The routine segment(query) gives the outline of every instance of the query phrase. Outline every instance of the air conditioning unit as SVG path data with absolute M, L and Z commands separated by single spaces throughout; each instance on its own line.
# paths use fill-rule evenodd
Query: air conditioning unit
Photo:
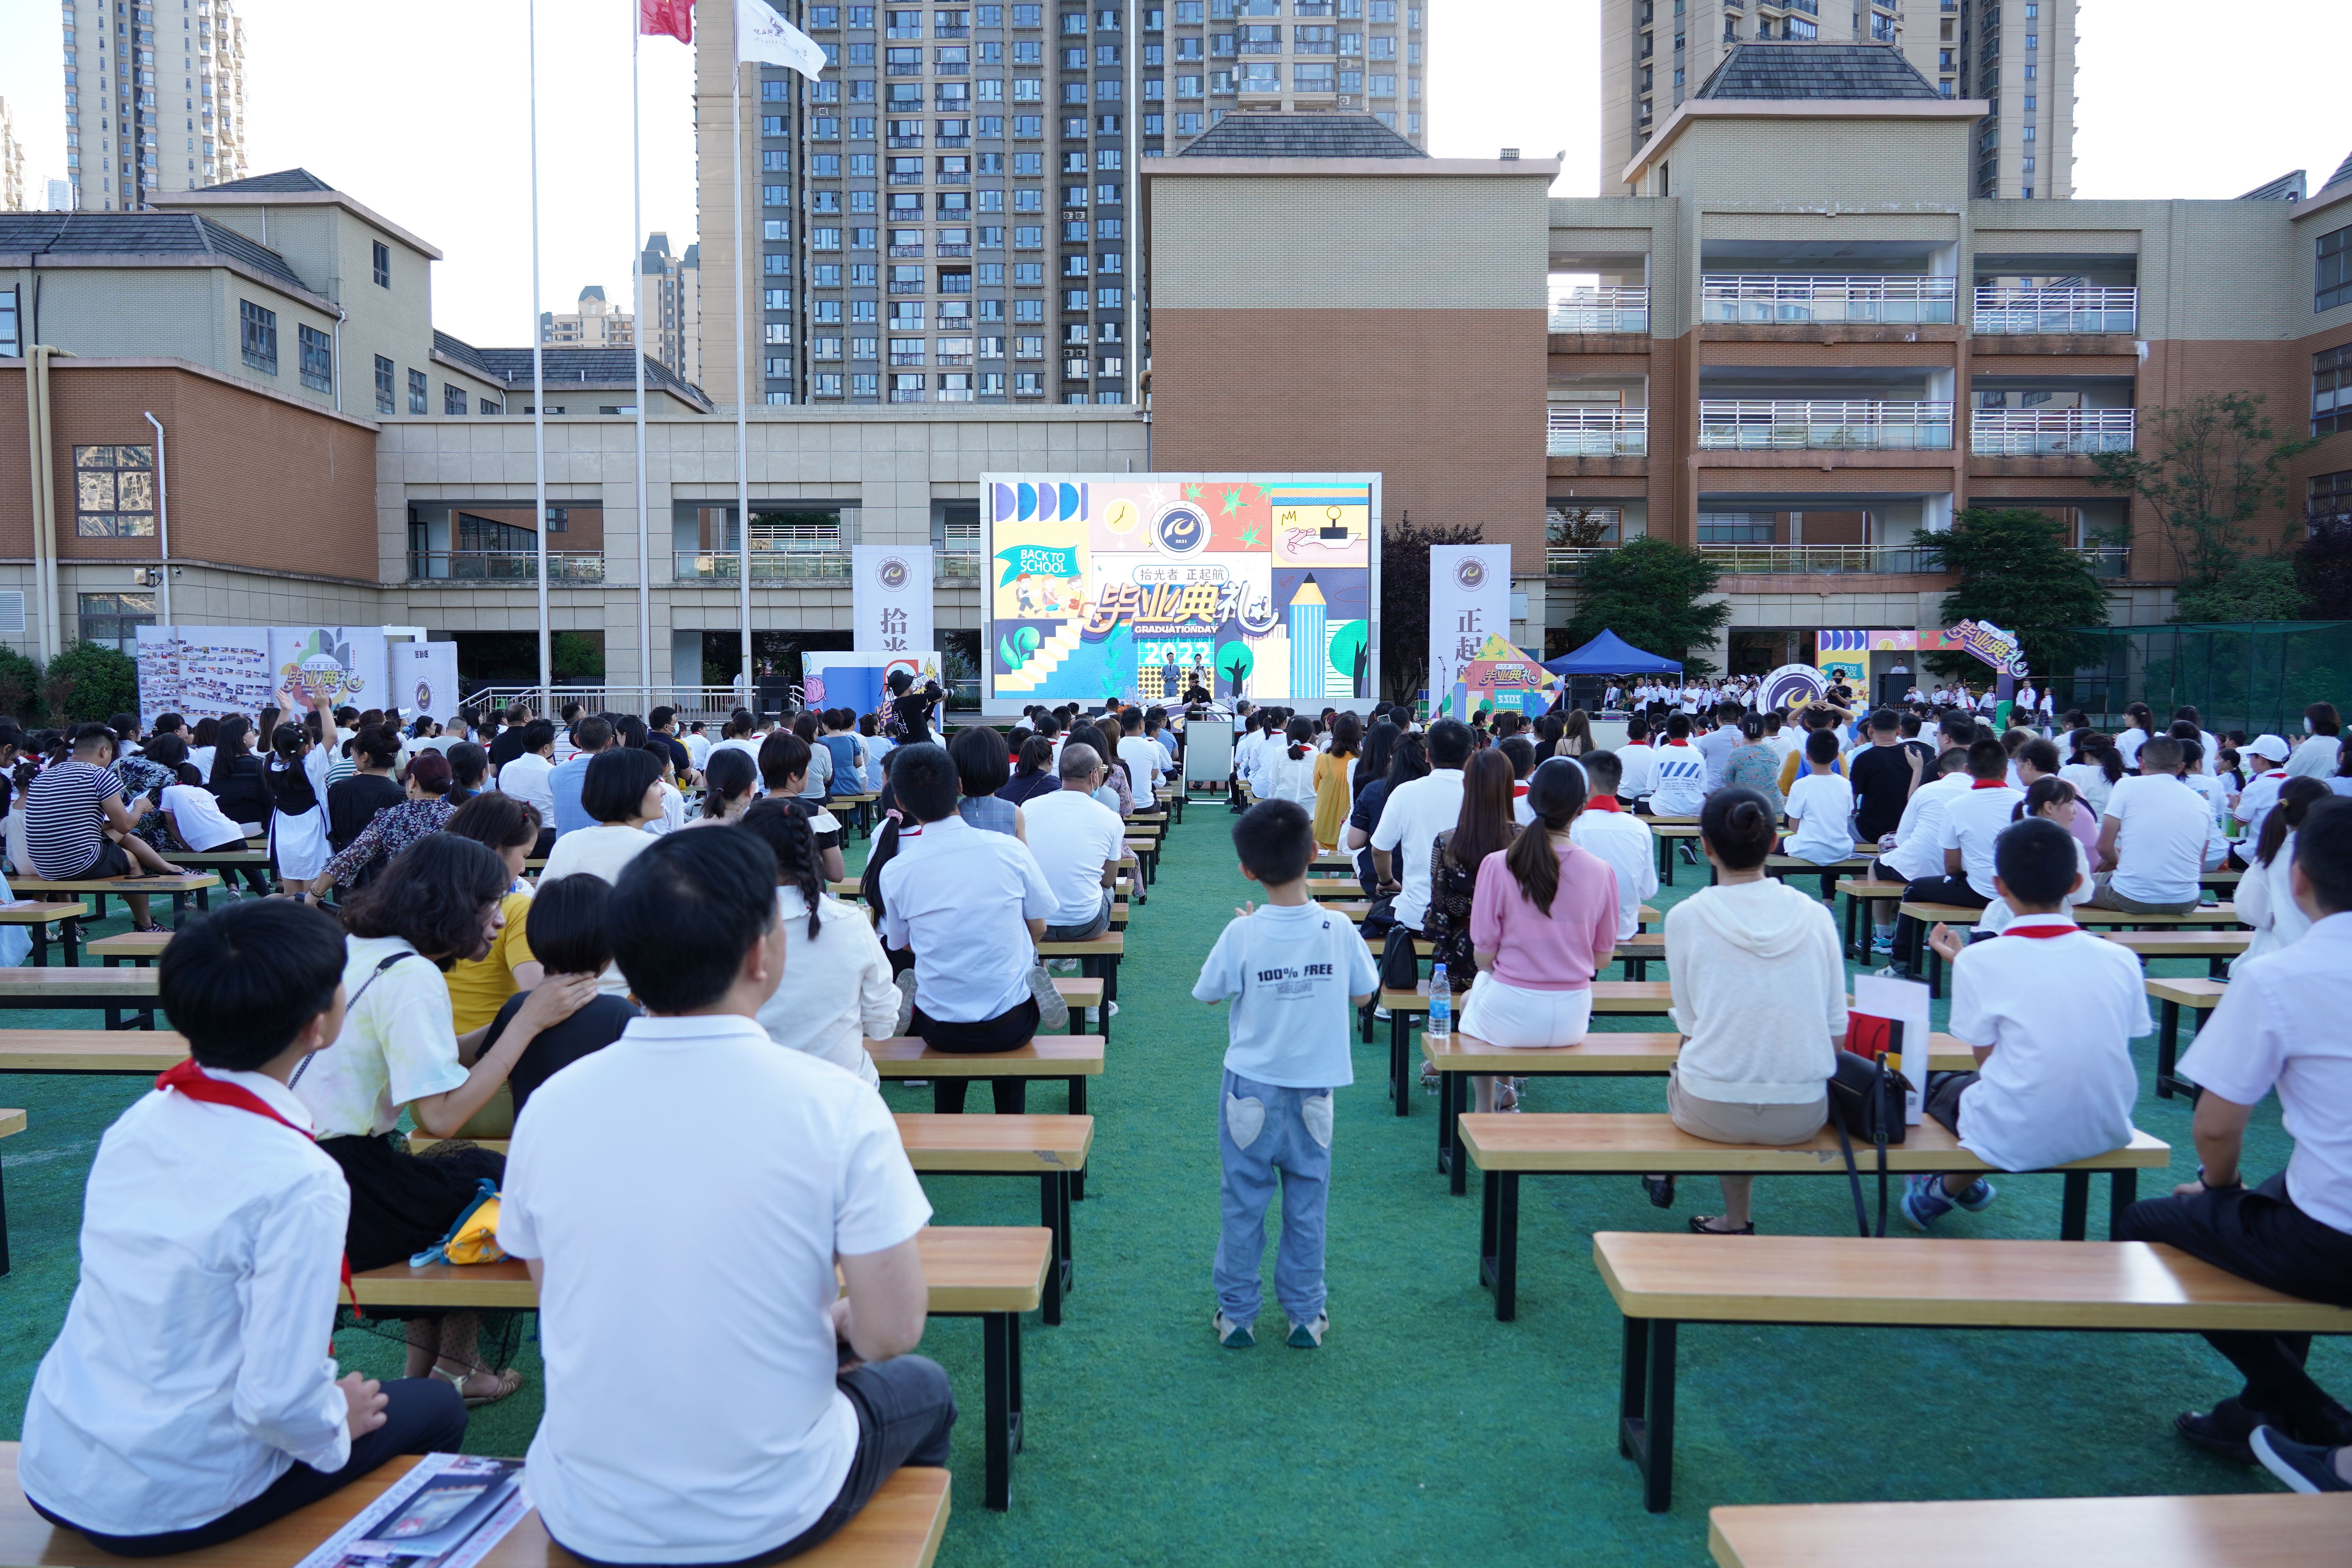
M 1344 109 L 1352 106 L 1352 96 L 1346 94 L 1337 96 L 1336 102 L 1337 107 Z

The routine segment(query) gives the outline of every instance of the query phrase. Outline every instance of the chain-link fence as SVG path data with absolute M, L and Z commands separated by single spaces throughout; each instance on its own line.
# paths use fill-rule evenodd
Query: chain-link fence
M 2082 630 L 2087 655 L 2072 678 L 2056 681 L 2059 708 L 2080 708 L 2102 729 L 2118 727 L 2126 704 L 2145 700 L 2162 721 L 2181 705 L 2195 705 L 2206 730 L 2216 732 L 2231 730 L 2299 737 L 2304 707 L 2317 700 L 2352 707 L 2352 620 L 2176 625 Z

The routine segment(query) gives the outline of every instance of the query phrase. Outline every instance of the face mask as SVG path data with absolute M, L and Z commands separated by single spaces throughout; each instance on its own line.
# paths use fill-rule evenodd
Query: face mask
M 2307 733 L 2313 732 L 2313 721 L 2307 717 L 2303 720 L 2303 730 Z

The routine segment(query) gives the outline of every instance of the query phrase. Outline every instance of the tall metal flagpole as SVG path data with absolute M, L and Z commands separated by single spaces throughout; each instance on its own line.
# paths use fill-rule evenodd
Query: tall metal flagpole
M 530 180 L 531 328 L 533 378 L 533 420 L 535 474 L 537 615 L 540 685 L 545 700 L 552 702 L 551 646 L 547 548 L 548 516 L 544 423 L 545 413 L 543 351 L 541 314 L 539 179 L 535 53 L 535 0 L 527 5 Z
M 752 705 L 752 642 L 749 505 L 745 318 L 746 300 L 743 251 L 742 146 L 740 111 L 741 58 L 735 57 L 730 84 L 732 134 L 730 156 L 734 171 L 732 226 L 735 281 L 735 325 L 739 552 L 740 639 L 740 670 L 747 707 Z M 761 0 L 734 0 L 739 5 L 764 3 Z
M 639 54 L 642 24 L 636 5 L 630 6 L 632 97 L 633 208 L 631 273 L 636 321 L 634 334 L 635 384 L 635 486 L 637 505 L 639 668 L 650 708 L 653 679 L 649 572 L 649 500 L 646 489 L 646 394 L 645 370 L 648 311 L 643 288 L 643 243 Z

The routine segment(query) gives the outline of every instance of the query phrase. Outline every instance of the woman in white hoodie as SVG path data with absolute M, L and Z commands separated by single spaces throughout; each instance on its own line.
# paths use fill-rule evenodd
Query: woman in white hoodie
M 1821 1131 L 1828 1114 L 1827 1082 L 1848 1025 L 1840 934 L 1826 905 L 1762 873 L 1778 826 L 1768 802 L 1753 789 L 1729 786 L 1706 798 L 1700 820 L 1702 846 L 1716 869 L 1716 883 L 1670 909 L 1664 921 L 1666 961 L 1673 994 L 1672 1017 L 1685 1039 L 1668 1083 L 1668 1107 L 1675 1126 L 1693 1136 L 1725 1143 L 1779 1145 L 1801 1143 Z M 1749 1176 L 1722 1176 L 1726 1213 L 1691 1218 L 1691 1229 L 1705 1235 L 1750 1235 Z M 1665 1207 L 1673 1202 L 1672 1177 L 1644 1177 L 1654 1203 Z
M 2232 971 L 2247 961 L 2294 943 L 2311 929 L 2312 922 L 2294 900 L 2289 881 L 2297 830 L 2313 802 L 2334 797 L 2323 781 L 2312 778 L 2288 778 L 2279 791 L 2276 804 L 2265 816 L 2248 866 L 2236 889 L 2235 903 L 2239 920 L 2253 931 L 2245 952 L 2232 963 Z

